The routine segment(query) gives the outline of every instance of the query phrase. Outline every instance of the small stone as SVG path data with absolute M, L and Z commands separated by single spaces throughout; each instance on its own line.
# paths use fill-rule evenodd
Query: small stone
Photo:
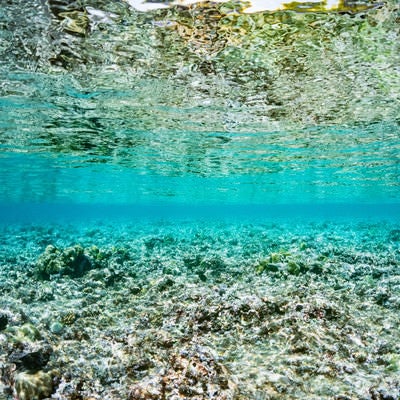
M 9 321 L 9 319 L 8 315 L 2 312 L 0 314 L 0 331 L 4 330 L 7 326 Z
M 50 396 L 53 390 L 53 383 L 51 375 L 42 371 L 39 371 L 35 373 L 22 372 L 15 375 L 15 386 L 14 384 L 15 397 L 19 400 L 31 400 L 35 399 L 39 400 L 44 399 Z
M 343 368 L 343 371 L 349 374 L 354 374 L 356 371 L 354 367 L 349 365 L 345 365 Z
M 50 327 L 50 331 L 55 334 L 59 334 L 63 331 L 64 327 L 65 326 L 61 323 L 57 321 L 56 321 L 52 323 L 51 323 Z
M 77 319 L 77 315 L 76 314 L 74 311 L 68 311 L 68 312 L 64 314 L 61 318 L 61 323 L 64 325 L 72 325 L 75 321 Z

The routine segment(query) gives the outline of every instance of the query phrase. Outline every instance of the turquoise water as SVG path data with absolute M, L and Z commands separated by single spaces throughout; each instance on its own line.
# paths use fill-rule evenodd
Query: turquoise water
M 339 205 L 331 209 L 333 213 L 342 205 L 378 205 L 377 209 L 400 203 L 399 177 L 400 129 L 397 121 L 382 121 L 320 126 L 316 125 L 284 130 L 259 131 L 228 129 L 215 131 L 204 126 L 201 130 L 175 129 L 161 124 L 147 129 L 141 126 L 146 118 L 152 122 L 151 115 L 166 112 L 165 121 L 172 125 L 172 114 L 187 114 L 187 126 L 193 114 L 207 115 L 208 107 L 186 110 L 177 106 L 166 111 L 149 103 L 147 117 L 138 117 L 136 92 L 134 88 L 122 92 L 98 88 L 92 92 L 64 83 L 68 76 L 53 77 L 35 73 L 2 74 L 4 86 L 1 105 L 0 203 L 18 205 L 39 204 L 132 205 L 199 206 L 254 206 L 299 205 L 299 210 L 305 205 Z
M 94 0 L 69 0 L 0 1 L 0 400 L 94 400 L 163 400 L 167 399 L 262 400 L 284 399 L 359 400 L 399 399 L 400 345 L 400 56 L 399 5 L 397 1 L 347 3 L 337 12 L 269 12 L 243 15 L 240 2 L 172 7 L 145 13 L 136 11 L 124 1 Z
M 399 89 L 398 4 L 390 2 L 360 13 L 261 13 L 249 15 L 232 14 L 228 8 L 219 7 L 160 10 L 148 13 L 137 12 L 124 2 L 86 1 L 79 5 L 60 2 L 37 2 L 26 8 L 16 0 L 4 5 L 0 12 L 2 26 L 0 76 L 0 204 L 56 204 L 147 205 L 212 206 L 237 205 L 241 206 L 375 204 L 378 208 L 400 203 L 399 156 L 400 150 Z

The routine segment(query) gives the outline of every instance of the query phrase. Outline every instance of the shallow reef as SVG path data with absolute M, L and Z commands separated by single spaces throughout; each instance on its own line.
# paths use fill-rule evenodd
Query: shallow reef
M 190 221 L 176 223 L 160 222 L 123 224 L 39 225 L 2 227 L 0 231 L 0 284 L 2 295 L 0 302 L 0 399 L 34 400 L 39 399 L 226 399 L 337 399 L 389 400 L 400 398 L 400 313 L 400 255 L 399 226 L 391 222 L 313 223 L 240 223 L 217 222 L 204 224 Z

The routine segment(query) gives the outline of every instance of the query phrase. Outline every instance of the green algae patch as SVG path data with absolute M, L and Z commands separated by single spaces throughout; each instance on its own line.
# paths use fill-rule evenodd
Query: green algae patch
M 313 273 L 320 274 L 326 271 L 324 264 L 327 258 L 308 254 L 303 254 L 306 249 L 303 242 L 299 244 L 299 249 L 292 252 L 283 250 L 270 253 L 268 257 L 262 259 L 255 264 L 255 270 L 256 274 L 268 273 L 269 274 L 279 274 L 284 276 L 291 275 L 295 276 L 308 273 Z
M 19 343 L 31 343 L 36 341 L 42 339 L 42 336 L 40 332 L 37 327 L 30 323 L 26 323 L 20 326 L 14 326 L 7 329 L 7 332 L 10 336 L 12 342 Z
M 262 260 L 256 265 L 255 269 L 257 274 L 260 274 L 264 272 L 272 272 L 274 273 L 279 271 L 279 265 L 272 263 L 268 260 Z

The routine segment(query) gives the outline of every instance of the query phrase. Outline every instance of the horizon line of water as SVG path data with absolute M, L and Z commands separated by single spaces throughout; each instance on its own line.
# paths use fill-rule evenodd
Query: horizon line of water
M 48 223 L 55 222 L 75 222 L 95 220 L 106 221 L 121 220 L 126 221 L 171 219 L 176 220 L 188 219 L 237 220 L 272 220 L 287 220 L 292 221 L 303 220 L 307 221 L 318 220 L 329 220 L 333 221 L 346 220 L 386 220 L 390 222 L 400 222 L 400 203 L 377 204 L 347 203 L 329 203 L 320 204 L 314 203 L 294 204 L 223 204 L 135 203 L 130 204 L 72 203 L 0 203 L 0 224 L 40 222 Z

